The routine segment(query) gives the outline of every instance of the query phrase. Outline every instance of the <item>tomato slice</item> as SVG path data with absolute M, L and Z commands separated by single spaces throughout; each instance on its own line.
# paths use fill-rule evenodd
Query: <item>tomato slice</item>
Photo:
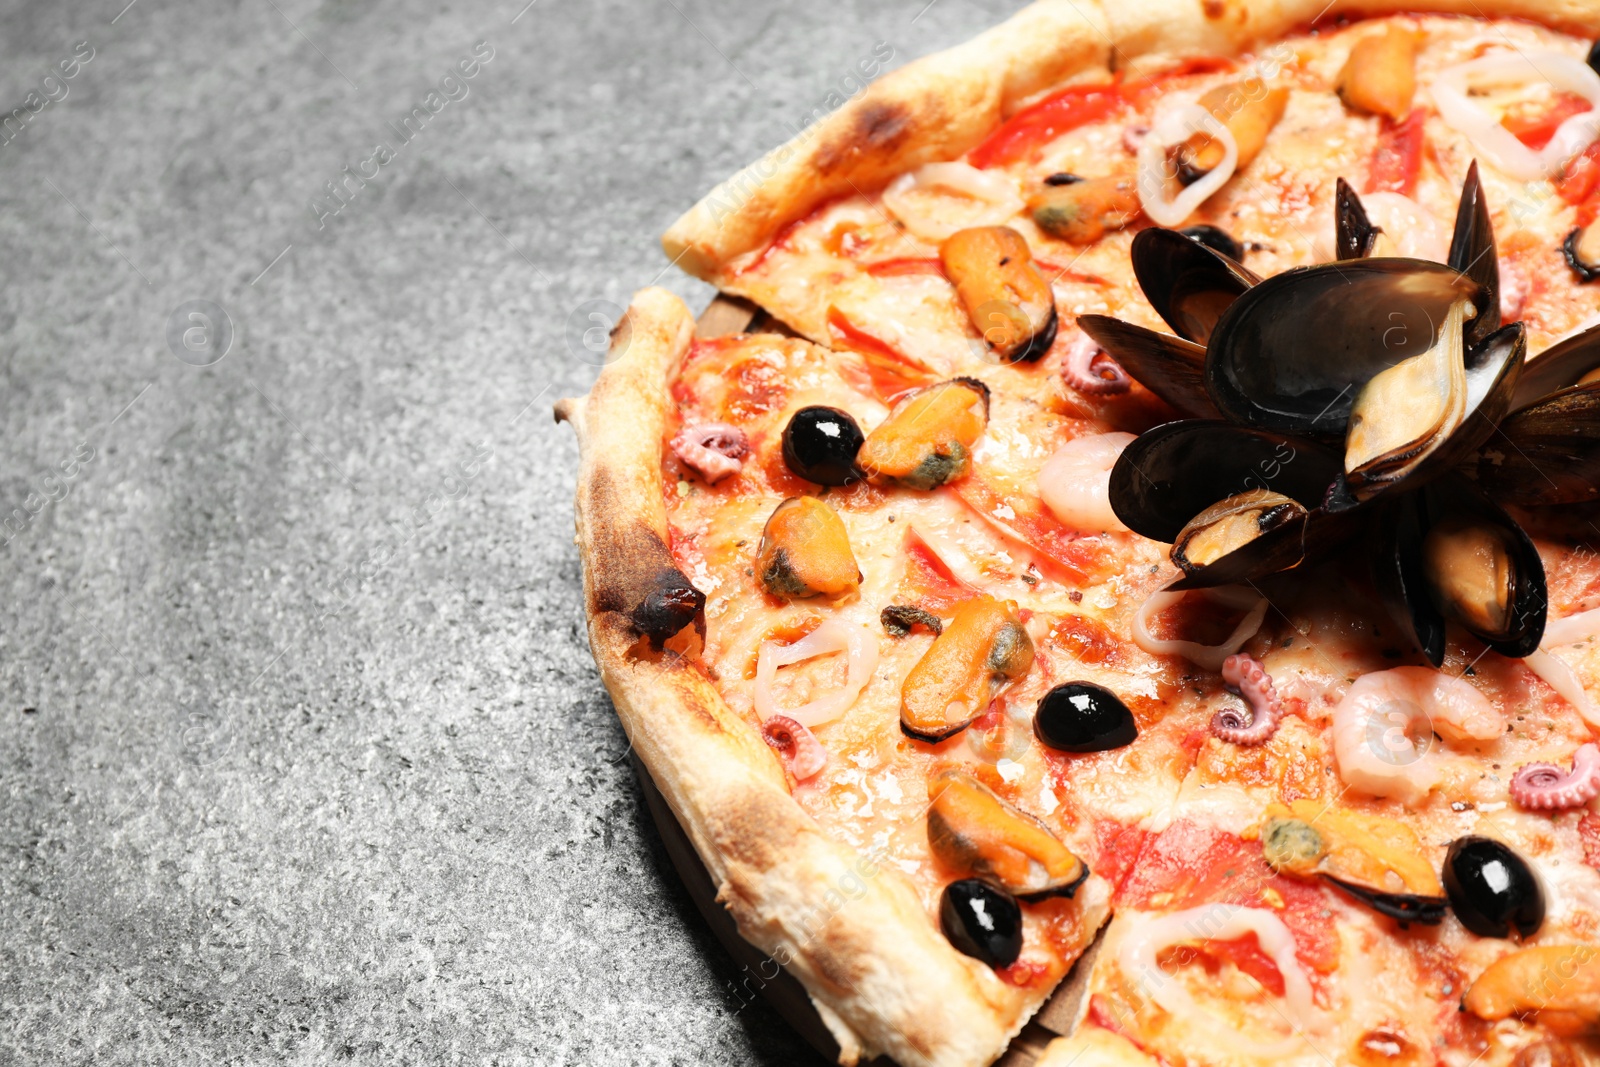
M 1274 960 L 1261 948 L 1258 937 L 1253 931 L 1239 938 L 1224 941 L 1212 940 L 1203 942 L 1201 950 L 1217 959 L 1231 963 L 1241 971 L 1255 979 L 1269 992 L 1276 996 L 1282 996 L 1284 992 L 1284 979 Z
M 1316 972 L 1330 973 L 1338 962 L 1338 937 L 1322 887 L 1277 875 L 1263 862 L 1259 842 L 1248 842 L 1226 832 L 1192 820 L 1178 820 L 1144 844 L 1132 874 L 1123 881 L 1116 898 L 1120 906 L 1177 910 L 1214 902 L 1269 908 L 1279 915 L 1295 939 L 1297 957 Z M 1218 949 L 1222 952 L 1246 956 L 1243 949 Z
M 1119 896 L 1128 877 L 1133 871 L 1150 834 L 1137 826 L 1108 819 L 1099 821 L 1095 825 L 1097 852 L 1094 871 L 1112 884 L 1114 894 Z
M 1383 191 L 1400 193 L 1409 196 L 1414 192 L 1424 144 L 1424 127 L 1425 111 L 1418 107 L 1402 122 L 1397 124 L 1388 119 L 1384 119 L 1370 165 L 1365 191 L 1369 193 Z
M 1572 160 L 1556 184 L 1557 192 L 1568 203 L 1578 206 L 1577 222 L 1580 227 L 1586 227 L 1600 215 L 1600 141 L 1596 141 Z
M 1513 111 L 1502 118 L 1502 125 L 1515 135 L 1523 144 L 1536 151 L 1543 149 L 1554 136 L 1561 124 L 1573 116 L 1592 110 L 1592 105 L 1587 99 L 1572 93 L 1560 93 L 1549 107 L 1537 112 Z

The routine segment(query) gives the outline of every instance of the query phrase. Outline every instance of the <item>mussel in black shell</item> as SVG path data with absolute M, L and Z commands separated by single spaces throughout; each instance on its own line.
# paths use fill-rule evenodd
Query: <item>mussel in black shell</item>
M 1562 245 L 1563 256 L 1571 269 L 1581 282 L 1590 283 L 1600 279 L 1600 219 L 1584 227 L 1577 227 L 1569 232 Z
M 1521 658 L 1537 650 L 1547 619 L 1547 597 L 1543 564 L 1532 541 L 1516 522 L 1463 477 L 1451 474 L 1404 498 L 1386 518 L 1386 547 L 1375 558 L 1375 577 L 1395 620 L 1436 667 L 1444 661 L 1446 620 L 1455 622 L 1502 655 Z
M 1329 483 L 1338 473 L 1337 459 L 1321 445 L 1216 421 L 1190 420 L 1165 424 L 1140 436 L 1125 449 L 1111 472 L 1109 502 L 1123 523 L 1141 535 L 1174 545 L 1170 556 L 1186 576 L 1173 588 L 1195 588 L 1250 579 L 1294 567 L 1305 557 L 1305 538 Z
M 1470 302 L 1471 318 L 1489 311 L 1485 292 L 1464 275 L 1440 263 L 1397 258 L 1360 260 L 1294 269 L 1266 280 L 1246 291 L 1225 310 L 1207 345 L 1206 376 L 1211 397 L 1229 420 L 1283 433 L 1342 436 L 1360 390 L 1379 373 L 1437 347 L 1439 327 L 1462 299 Z
M 1384 230 L 1371 223 L 1360 198 L 1342 177 L 1336 180 L 1335 213 L 1336 239 L 1336 258 L 1341 261 L 1365 258 L 1373 254 L 1379 236 Z
M 1149 429 L 1125 449 L 1110 476 L 1110 502 L 1121 521 L 1138 534 L 1170 544 L 1180 590 L 1251 580 L 1330 557 L 1346 544 L 1378 545 L 1369 556 L 1392 615 L 1432 663 L 1442 663 L 1449 626 L 1459 626 L 1507 657 L 1537 650 L 1546 617 L 1544 571 L 1530 538 L 1498 504 L 1552 504 L 1600 499 L 1600 325 L 1524 365 L 1528 335 L 1522 323 L 1501 324 L 1499 260 L 1484 190 L 1474 164 L 1463 186 L 1446 263 L 1373 254 L 1388 247 L 1349 184 L 1340 181 L 1336 198 L 1338 262 L 1294 269 L 1263 280 L 1197 237 L 1153 227 L 1132 242 L 1131 261 L 1145 295 L 1176 336 L 1103 316 L 1083 315 L 1079 324 L 1134 377 L 1188 419 Z M 1592 257 L 1583 260 L 1600 264 L 1599 225 Z
M 1179 229 L 1179 233 L 1241 264 L 1244 257 L 1244 250 L 1237 240 L 1224 230 L 1214 225 L 1206 224 L 1198 224 Z
M 1399 820 L 1330 805 L 1326 802 L 1302 799 L 1287 805 L 1274 805 L 1260 831 L 1264 860 L 1278 873 L 1293 877 L 1323 880 L 1404 925 L 1410 924 L 1439 925 L 1449 908 L 1445 892 L 1414 831 Z
M 1236 299 L 1262 279 L 1234 260 L 1175 230 L 1152 228 L 1137 234 L 1129 252 L 1137 281 L 1155 309 L 1180 338 L 1204 345 L 1224 312 Z
M 1500 502 L 1524 505 L 1573 503 L 1600 498 L 1600 326 L 1594 326 L 1562 341 L 1529 361 L 1522 370 L 1512 397 L 1512 412 L 1499 422 L 1497 435 L 1487 438 L 1469 466 L 1481 489 Z

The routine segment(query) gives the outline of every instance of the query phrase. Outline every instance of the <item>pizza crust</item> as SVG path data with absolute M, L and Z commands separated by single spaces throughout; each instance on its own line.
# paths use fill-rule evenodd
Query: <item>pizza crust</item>
M 956 159 L 980 143 L 1002 120 L 1073 77 L 1108 70 L 1138 56 L 1154 53 L 1234 55 L 1327 17 L 1371 15 L 1395 11 L 1453 13 L 1481 17 L 1521 17 L 1565 32 L 1600 34 L 1600 9 L 1589 0 L 1320 0 L 1036 0 L 1007 21 L 964 44 L 914 61 L 882 77 L 858 96 L 717 187 L 671 226 L 661 240 L 668 256 L 689 273 L 738 293 L 730 275 L 743 258 L 765 247 L 781 230 L 832 198 L 876 192 L 895 177 L 924 163 Z
M 1036 95 L 1078 73 L 1107 66 L 1111 39 L 1096 0 L 1038 0 L 1004 23 L 959 46 L 916 60 L 873 83 L 863 93 L 721 184 L 672 225 L 662 239 L 667 255 L 685 271 L 712 282 L 735 260 L 764 246 L 779 230 L 830 199 L 877 190 L 899 174 L 924 163 L 957 158 L 976 144 L 1006 117 Z
M 576 509 L 591 649 L 630 740 L 699 853 L 743 936 L 801 980 L 841 1049 L 841 1064 L 886 1053 L 905 1067 L 986 1064 L 999 1055 L 1049 991 L 1017 988 L 947 944 L 905 879 L 828 837 L 791 797 L 780 764 L 752 725 L 730 709 L 680 639 L 694 643 L 691 626 L 657 652 L 637 627 L 639 605 L 660 585 L 662 567 L 671 568 L 661 466 L 669 398 L 665 386 L 692 339 L 694 323 L 686 305 L 663 289 L 639 292 L 613 340 L 612 356 L 587 396 L 557 403 L 556 417 L 573 423 L 582 449 Z M 1104 883 L 1096 879 L 1080 893 L 1084 938 L 1092 937 L 1108 913 Z

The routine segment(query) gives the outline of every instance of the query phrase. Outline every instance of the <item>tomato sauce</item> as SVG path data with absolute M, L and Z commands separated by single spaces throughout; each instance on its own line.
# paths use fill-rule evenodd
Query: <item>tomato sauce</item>
M 1295 939 L 1297 957 L 1314 972 L 1331 973 L 1338 960 L 1338 937 L 1323 888 L 1276 874 L 1261 857 L 1261 845 L 1191 820 L 1179 820 L 1144 844 L 1133 872 L 1119 885 L 1115 900 L 1118 906 L 1180 910 L 1208 903 L 1227 903 L 1270 909 L 1279 915 Z M 1249 956 L 1246 949 L 1218 949 L 1223 952 Z

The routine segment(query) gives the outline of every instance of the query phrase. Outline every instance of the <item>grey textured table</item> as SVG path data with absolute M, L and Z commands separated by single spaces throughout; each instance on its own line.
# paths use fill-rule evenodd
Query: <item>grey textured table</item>
M 991 25 L 1010 5 L 933 2 L 745 6 L 733 0 L 645 0 L 637 4 L 235 1 L 6 2 L 0 15 L 0 344 L 0 505 L 5 607 L 0 650 L 0 1063 L 789 1063 L 807 1053 L 760 1002 L 740 1009 L 734 966 L 694 913 L 651 826 L 583 636 L 570 503 L 577 449 L 549 403 L 585 389 L 596 371 L 579 338 L 588 312 L 658 279 L 700 306 L 710 290 L 668 268 L 655 236 L 716 180 L 788 135 L 884 40 L 901 63 Z

